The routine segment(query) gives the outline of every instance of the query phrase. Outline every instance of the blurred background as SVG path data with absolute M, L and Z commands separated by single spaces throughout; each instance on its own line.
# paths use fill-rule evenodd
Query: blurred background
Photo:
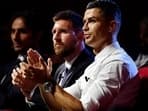
M 49 22 L 49 34 L 43 43 L 48 41 L 48 39 L 51 39 L 50 35 L 52 24 L 52 16 L 57 12 L 61 10 L 70 9 L 75 11 L 79 13 L 83 16 L 83 14 L 86 4 L 91 0 L 0 0 L 0 53 L 0 63 L 3 63 L 9 61 L 12 57 L 13 59 L 13 51 L 11 47 L 10 37 L 9 34 L 9 24 L 11 16 L 17 11 L 28 9 L 32 9 L 33 8 L 38 10 L 42 13 L 45 18 L 45 16 L 48 18 Z M 137 39 L 139 31 L 139 22 L 143 17 L 148 15 L 148 5 L 145 0 L 139 0 L 141 1 L 135 0 L 115 0 L 120 6 L 121 7 L 122 15 L 122 26 L 119 35 L 119 39 L 120 43 L 127 52 L 131 55 L 134 60 L 138 52 L 137 43 L 138 45 L 138 39 Z M 45 49 L 49 49 L 47 48 L 51 45 L 44 45 Z

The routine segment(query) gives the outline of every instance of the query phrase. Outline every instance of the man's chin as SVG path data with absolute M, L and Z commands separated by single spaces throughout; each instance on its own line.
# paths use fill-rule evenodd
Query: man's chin
M 61 52 L 56 52 L 54 53 L 58 56 L 61 56 Z
M 59 48 L 55 47 L 57 48 L 54 48 L 55 54 L 57 55 L 61 55 L 61 54 L 63 51 L 63 49 Z

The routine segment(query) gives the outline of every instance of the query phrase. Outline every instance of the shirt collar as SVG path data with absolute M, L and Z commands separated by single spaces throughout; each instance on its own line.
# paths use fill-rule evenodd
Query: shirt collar
M 19 54 L 17 58 L 17 59 L 21 61 L 25 61 L 26 59 L 26 55 Z
M 96 53 L 95 59 L 97 59 L 108 56 L 107 54 L 112 53 L 112 52 L 115 48 L 118 49 L 120 48 L 120 46 L 118 42 L 116 41 L 114 42 L 113 42 L 100 51 L 97 55 Z
M 70 69 L 72 66 L 72 65 L 77 58 L 79 56 L 74 57 L 71 61 L 65 61 L 65 64 L 66 68 Z

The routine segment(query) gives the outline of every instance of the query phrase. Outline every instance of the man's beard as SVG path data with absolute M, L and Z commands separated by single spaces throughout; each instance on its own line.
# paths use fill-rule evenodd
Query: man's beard
M 63 49 L 59 51 L 55 51 L 56 55 L 60 56 L 61 57 L 65 57 L 69 56 L 73 51 L 74 53 L 74 48 L 70 48 L 72 49 Z M 59 49 L 58 48 L 58 50 L 59 50 Z

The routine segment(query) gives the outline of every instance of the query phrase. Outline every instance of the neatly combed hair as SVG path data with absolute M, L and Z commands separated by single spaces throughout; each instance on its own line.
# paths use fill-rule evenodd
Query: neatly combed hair
M 65 11 L 61 11 L 56 14 L 53 18 L 53 20 L 54 22 L 62 19 L 64 20 L 68 20 L 72 22 L 73 27 L 77 29 L 81 29 L 83 25 L 83 20 L 82 16 L 75 12 L 71 10 L 63 10 Z
M 97 1 L 93 1 L 89 2 L 87 6 L 86 5 L 86 9 L 96 8 L 100 8 L 101 9 L 103 13 L 104 19 L 109 20 L 114 20 L 114 19 L 120 23 L 121 23 L 121 11 L 119 6 L 118 5 L 118 4 L 111 0 L 95 0 Z

